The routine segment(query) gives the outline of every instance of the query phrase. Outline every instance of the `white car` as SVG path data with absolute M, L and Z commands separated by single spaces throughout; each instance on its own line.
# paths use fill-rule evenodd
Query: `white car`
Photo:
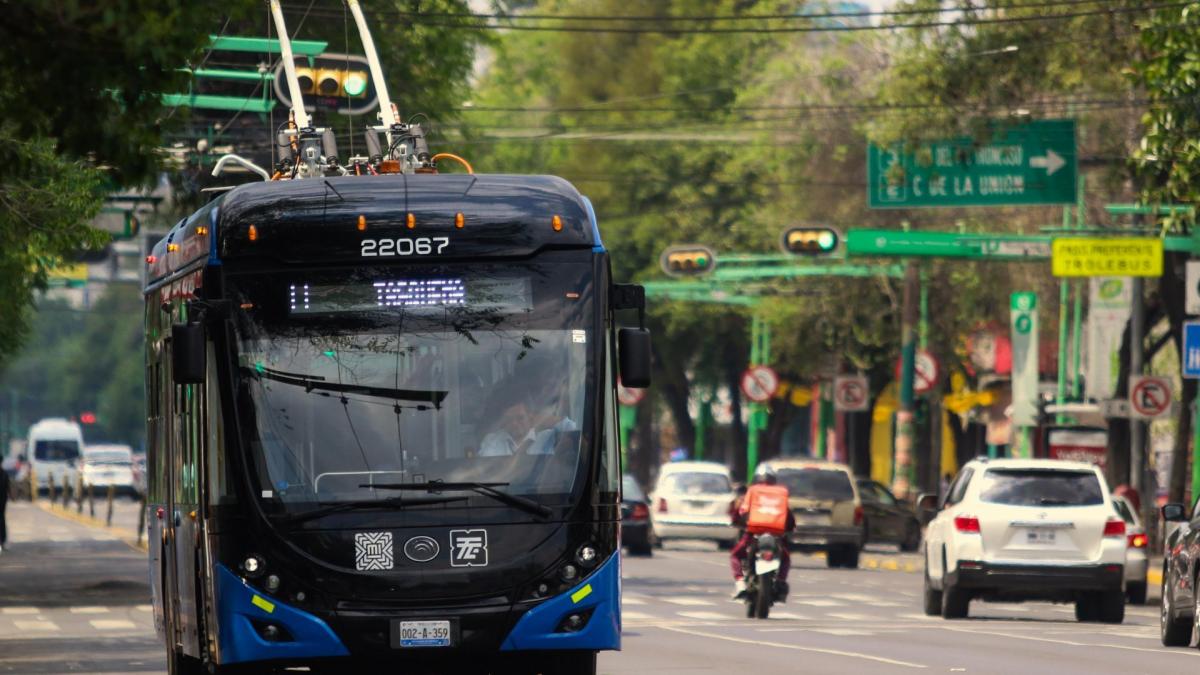
M 1148 536 L 1137 511 L 1129 500 L 1122 496 L 1113 496 L 1113 501 L 1115 509 L 1125 522 L 1127 530 L 1127 543 L 1125 570 L 1126 594 L 1130 604 L 1142 605 L 1146 602 L 1148 562 Z
M 83 483 L 94 488 L 98 497 L 111 486 L 119 494 L 134 494 L 133 465 L 133 454 L 131 446 L 116 444 L 85 445 L 82 460 Z
M 953 482 L 935 518 L 929 523 L 925 543 L 925 614 L 965 619 L 971 599 L 1006 601 L 1040 600 L 1075 603 L 1076 618 L 1082 621 L 1123 622 L 1125 605 L 1124 572 L 1127 545 L 1126 522 L 1116 514 L 1103 474 L 1094 465 L 1054 460 L 978 459 L 965 465 Z
M 679 461 L 661 466 L 656 486 L 650 493 L 652 527 L 657 543 L 673 539 L 696 539 L 716 541 L 721 548 L 731 547 L 737 538 L 737 531 L 732 523 L 730 511 L 735 495 L 729 470 L 723 464 L 701 461 Z

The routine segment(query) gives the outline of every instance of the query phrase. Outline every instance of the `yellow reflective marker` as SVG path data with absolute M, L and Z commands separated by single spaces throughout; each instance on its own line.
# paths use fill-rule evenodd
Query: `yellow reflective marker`
M 587 597 L 592 593 L 592 588 L 589 583 L 572 594 L 571 597 L 573 603 L 578 603 Z
M 261 596 L 255 595 L 252 599 L 252 604 L 258 607 L 268 613 L 274 613 L 275 605 Z

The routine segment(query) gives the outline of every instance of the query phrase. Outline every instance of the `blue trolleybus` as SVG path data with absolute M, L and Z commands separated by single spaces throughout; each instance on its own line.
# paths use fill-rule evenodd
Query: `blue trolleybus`
M 423 672 L 421 662 L 449 672 L 594 673 L 596 651 L 620 648 L 619 455 L 615 394 L 618 371 L 632 387 L 649 383 L 649 334 L 642 328 L 616 328 L 616 311 L 645 305 L 640 287 L 613 283 L 591 204 L 567 182 L 550 176 L 395 174 L 265 182 L 235 187 L 175 226 L 147 257 L 146 328 L 149 554 L 156 624 L 166 646 L 172 674 L 305 665 L 342 672 L 358 661 L 390 664 L 389 672 Z

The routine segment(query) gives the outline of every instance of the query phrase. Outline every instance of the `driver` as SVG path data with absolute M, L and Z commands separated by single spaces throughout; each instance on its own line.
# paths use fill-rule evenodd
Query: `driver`
M 499 391 L 499 413 L 491 416 L 492 431 L 484 436 L 477 456 L 485 457 L 506 456 L 521 454 L 540 455 L 553 454 L 560 433 L 579 430 L 576 422 L 559 412 L 561 396 L 557 382 L 547 373 L 538 373 L 538 380 L 532 383 L 520 382 Z M 537 391 L 531 392 L 529 386 L 519 387 L 523 384 L 541 385 Z
M 768 533 L 775 535 L 779 544 L 780 566 L 776 579 L 776 594 L 779 602 L 786 600 L 788 589 L 786 581 L 790 566 L 790 555 L 785 534 L 795 529 L 795 517 L 788 506 L 786 486 L 777 486 L 778 481 L 776 471 L 768 465 L 762 465 L 756 472 L 753 485 L 749 487 L 734 516 L 735 525 L 745 528 L 741 537 L 730 553 L 730 563 L 735 582 L 734 600 L 746 592 L 743 561 L 753 537 L 759 534 Z M 769 492 L 763 486 L 770 486 L 773 493 L 783 489 L 783 514 L 776 506 L 778 499 L 759 499 L 755 492 Z

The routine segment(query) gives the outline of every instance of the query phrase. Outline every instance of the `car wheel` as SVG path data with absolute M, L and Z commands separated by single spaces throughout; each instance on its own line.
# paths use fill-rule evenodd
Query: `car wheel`
M 1172 587 L 1166 567 L 1165 562 L 1162 577 L 1160 611 L 1160 636 L 1162 645 L 1172 647 L 1187 646 L 1191 637 L 1191 626 L 1189 622 L 1175 617 L 1174 602 Z
M 828 568 L 836 568 L 842 566 L 842 552 L 840 548 L 834 547 L 826 550 L 826 563 Z
M 1081 593 L 1075 603 L 1075 614 L 1077 621 L 1084 622 L 1095 622 L 1099 617 L 1099 594 L 1093 592 Z
M 942 591 L 935 590 L 928 575 L 927 569 L 924 578 L 923 610 L 926 616 L 938 616 L 941 612 L 943 597 Z
M 718 540 L 717 543 L 718 550 L 725 551 L 733 550 L 732 549 L 736 544 L 736 542 L 731 540 Z
M 1145 582 L 1127 584 L 1126 591 L 1129 603 L 1133 605 L 1142 605 L 1146 604 L 1147 590 L 1147 586 Z
M 627 546 L 630 556 L 652 557 L 653 553 L 653 547 L 647 542 L 639 542 L 637 543 L 632 543 Z
M 913 552 L 917 551 L 920 545 L 921 537 L 920 525 L 915 521 L 910 521 L 906 528 L 906 533 L 904 541 L 899 546 L 901 551 L 906 552 Z
M 851 569 L 857 569 L 859 565 L 860 550 L 857 546 L 852 545 L 845 547 L 842 557 L 842 566 Z
M 967 592 L 952 585 L 945 585 L 942 594 L 941 614 L 944 619 L 962 619 L 967 618 L 968 614 L 970 597 Z
M 1118 624 L 1122 623 L 1125 615 L 1125 595 L 1121 588 L 1100 593 L 1098 600 L 1098 618 L 1101 623 Z

